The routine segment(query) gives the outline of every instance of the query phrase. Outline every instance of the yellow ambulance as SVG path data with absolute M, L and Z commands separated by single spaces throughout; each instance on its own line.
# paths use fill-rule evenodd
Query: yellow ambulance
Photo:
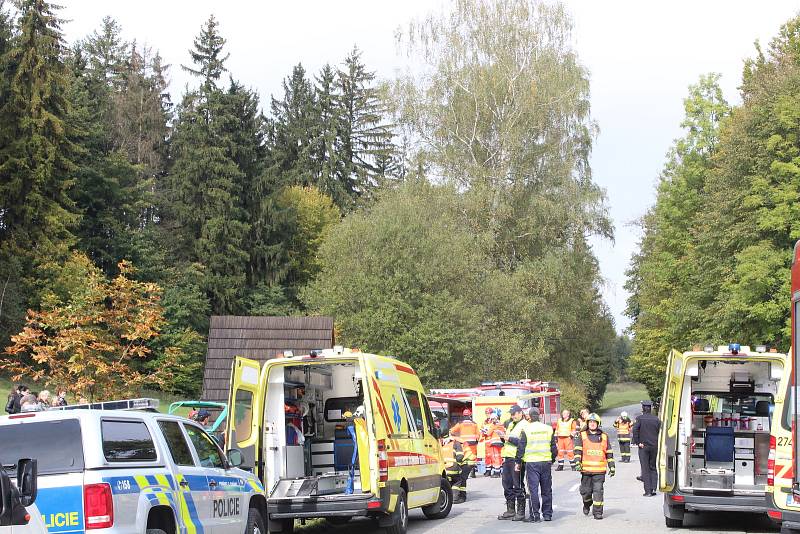
M 660 489 L 664 494 L 664 511 L 666 526 L 682 527 L 685 512 L 735 511 L 765 513 L 769 458 L 770 429 L 779 421 L 773 421 L 776 403 L 782 400 L 782 387 L 789 374 L 787 355 L 766 351 L 765 347 L 752 348 L 733 343 L 729 345 L 684 352 L 672 351 L 667 362 L 666 378 L 660 415 L 661 425 L 657 463 Z
M 792 491 L 793 481 L 793 468 L 792 413 L 791 374 L 787 372 L 776 398 L 773 422 L 770 437 L 766 502 L 768 516 L 782 527 L 792 530 L 800 529 L 800 499 L 794 496 Z
M 452 504 L 452 491 L 446 475 L 439 437 L 423 387 L 413 368 L 395 359 L 337 347 L 307 355 L 276 358 L 263 363 L 239 357 L 233 361 L 226 446 L 243 451 L 246 467 L 252 468 L 266 488 L 269 532 L 291 532 L 296 519 L 325 518 L 334 523 L 342 523 L 356 516 L 376 517 L 389 533 L 405 533 L 408 523 L 408 509 L 419 507 L 430 520 L 444 518 L 449 514 Z

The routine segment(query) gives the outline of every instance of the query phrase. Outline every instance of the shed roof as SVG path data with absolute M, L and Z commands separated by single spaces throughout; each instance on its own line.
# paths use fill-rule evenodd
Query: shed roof
M 279 353 L 290 350 L 297 354 L 307 353 L 314 349 L 326 349 L 334 347 L 334 325 L 332 317 L 267 317 L 245 316 L 212 316 L 209 334 L 202 392 L 202 400 L 227 402 L 229 393 L 231 366 L 235 356 L 241 356 L 260 361 L 265 361 L 274 357 Z

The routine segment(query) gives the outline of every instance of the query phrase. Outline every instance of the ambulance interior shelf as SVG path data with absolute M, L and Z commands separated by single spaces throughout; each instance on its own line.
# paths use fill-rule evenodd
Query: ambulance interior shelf
M 348 484 L 349 470 L 353 457 L 354 441 L 346 426 L 353 423 L 344 417 L 347 412 L 354 413 L 363 400 L 356 390 L 355 381 L 358 366 L 351 363 L 277 367 L 271 370 L 269 380 L 271 384 L 281 383 L 283 388 L 269 388 L 265 408 L 265 421 L 277 421 L 279 416 L 278 408 L 283 407 L 283 429 L 276 424 L 272 429 L 277 445 L 271 467 L 279 475 L 271 497 L 292 497 L 300 495 L 320 495 L 344 492 Z M 357 492 L 360 488 L 360 473 L 356 462 L 352 484 Z
M 706 366 L 701 366 L 699 376 L 691 377 L 691 386 L 688 390 L 691 422 L 691 431 L 688 437 L 687 485 L 695 491 L 757 492 L 762 491 L 766 483 L 770 422 L 773 399 L 774 384 L 769 374 L 769 364 L 751 362 L 744 366 L 720 365 L 716 362 L 708 362 Z

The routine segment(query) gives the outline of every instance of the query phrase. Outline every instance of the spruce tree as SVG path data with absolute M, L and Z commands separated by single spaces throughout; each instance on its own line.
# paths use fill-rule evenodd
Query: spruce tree
M 70 108 L 67 98 L 70 84 L 69 73 L 62 60 L 65 50 L 60 24 L 52 6 L 43 0 L 26 0 L 20 3 L 19 28 L 2 58 L 3 78 L 9 80 L 0 98 L 0 243 L 4 244 L 12 238 L 29 253 L 34 252 L 40 258 L 51 258 L 50 254 L 73 240 L 72 231 L 77 220 L 73 204 L 67 193 L 74 180 L 75 159 L 80 149 L 72 142 L 75 133 L 67 120 Z
M 241 311 L 248 259 L 245 242 L 249 228 L 246 215 L 240 206 L 240 197 L 244 174 L 232 156 L 233 152 L 231 130 L 238 118 L 232 113 L 225 94 L 215 86 L 224 69 L 223 38 L 219 35 L 216 21 L 211 17 L 195 41 L 195 49 L 190 52 L 196 67 L 186 69 L 203 78 L 200 89 L 185 94 L 175 123 L 171 149 L 174 162 L 168 180 L 169 203 L 165 216 L 172 218 L 176 233 L 180 234 L 181 249 L 177 251 L 180 260 L 204 265 L 202 285 L 210 300 L 213 314 L 227 314 Z
M 339 135 L 343 129 L 336 85 L 336 71 L 327 63 L 316 78 L 316 107 L 316 120 L 313 143 L 314 174 L 315 178 L 311 185 L 315 185 L 318 190 L 332 198 L 337 205 L 342 207 L 350 203 L 346 191 L 339 179 L 344 173 L 344 162 L 339 153 Z
M 308 79 L 301 63 L 293 68 L 291 76 L 283 81 L 283 100 L 272 99 L 273 124 L 270 142 L 273 162 L 272 171 L 286 183 L 304 185 L 310 183 L 314 174 L 314 132 L 316 128 L 316 116 L 314 98 L 314 87 Z
M 392 172 L 392 167 L 389 163 L 394 152 L 391 126 L 385 122 L 386 106 L 375 83 L 375 73 L 367 70 L 361 59 L 361 52 L 355 47 L 344 61 L 344 68 L 339 70 L 337 82 L 341 128 L 339 151 L 344 162 L 340 178 L 341 186 L 347 191 L 351 205 L 341 207 L 351 207 L 358 202 L 359 197 L 370 194 L 387 176 L 386 172 Z

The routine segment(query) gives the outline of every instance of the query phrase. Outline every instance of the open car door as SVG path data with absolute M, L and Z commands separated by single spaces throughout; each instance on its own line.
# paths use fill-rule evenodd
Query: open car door
M 242 451 L 244 458 L 243 468 L 251 469 L 263 480 L 263 466 L 260 437 L 262 433 L 260 429 L 263 410 L 263 393 L 260 381 L 260 365 L 258 361 L 236 356 L 233 363 L 230 382 L 231 386 L 228 402 L 229 420 L 226 435 L 226 445 L 228 449 L 237 448 Z
M 684 362 L 683 354 L 673 349 L 667 359 L 667 364 L 665 373 L 666 377 L 659 412 L 659 417 L 661 424 L 659 433 L 658 454 L 658 467 L 659 489 L 663 492 L 668 492 L 673 490 L 676 478 L 679 417 L 678 399 L 681 393 L 682 369 Z

